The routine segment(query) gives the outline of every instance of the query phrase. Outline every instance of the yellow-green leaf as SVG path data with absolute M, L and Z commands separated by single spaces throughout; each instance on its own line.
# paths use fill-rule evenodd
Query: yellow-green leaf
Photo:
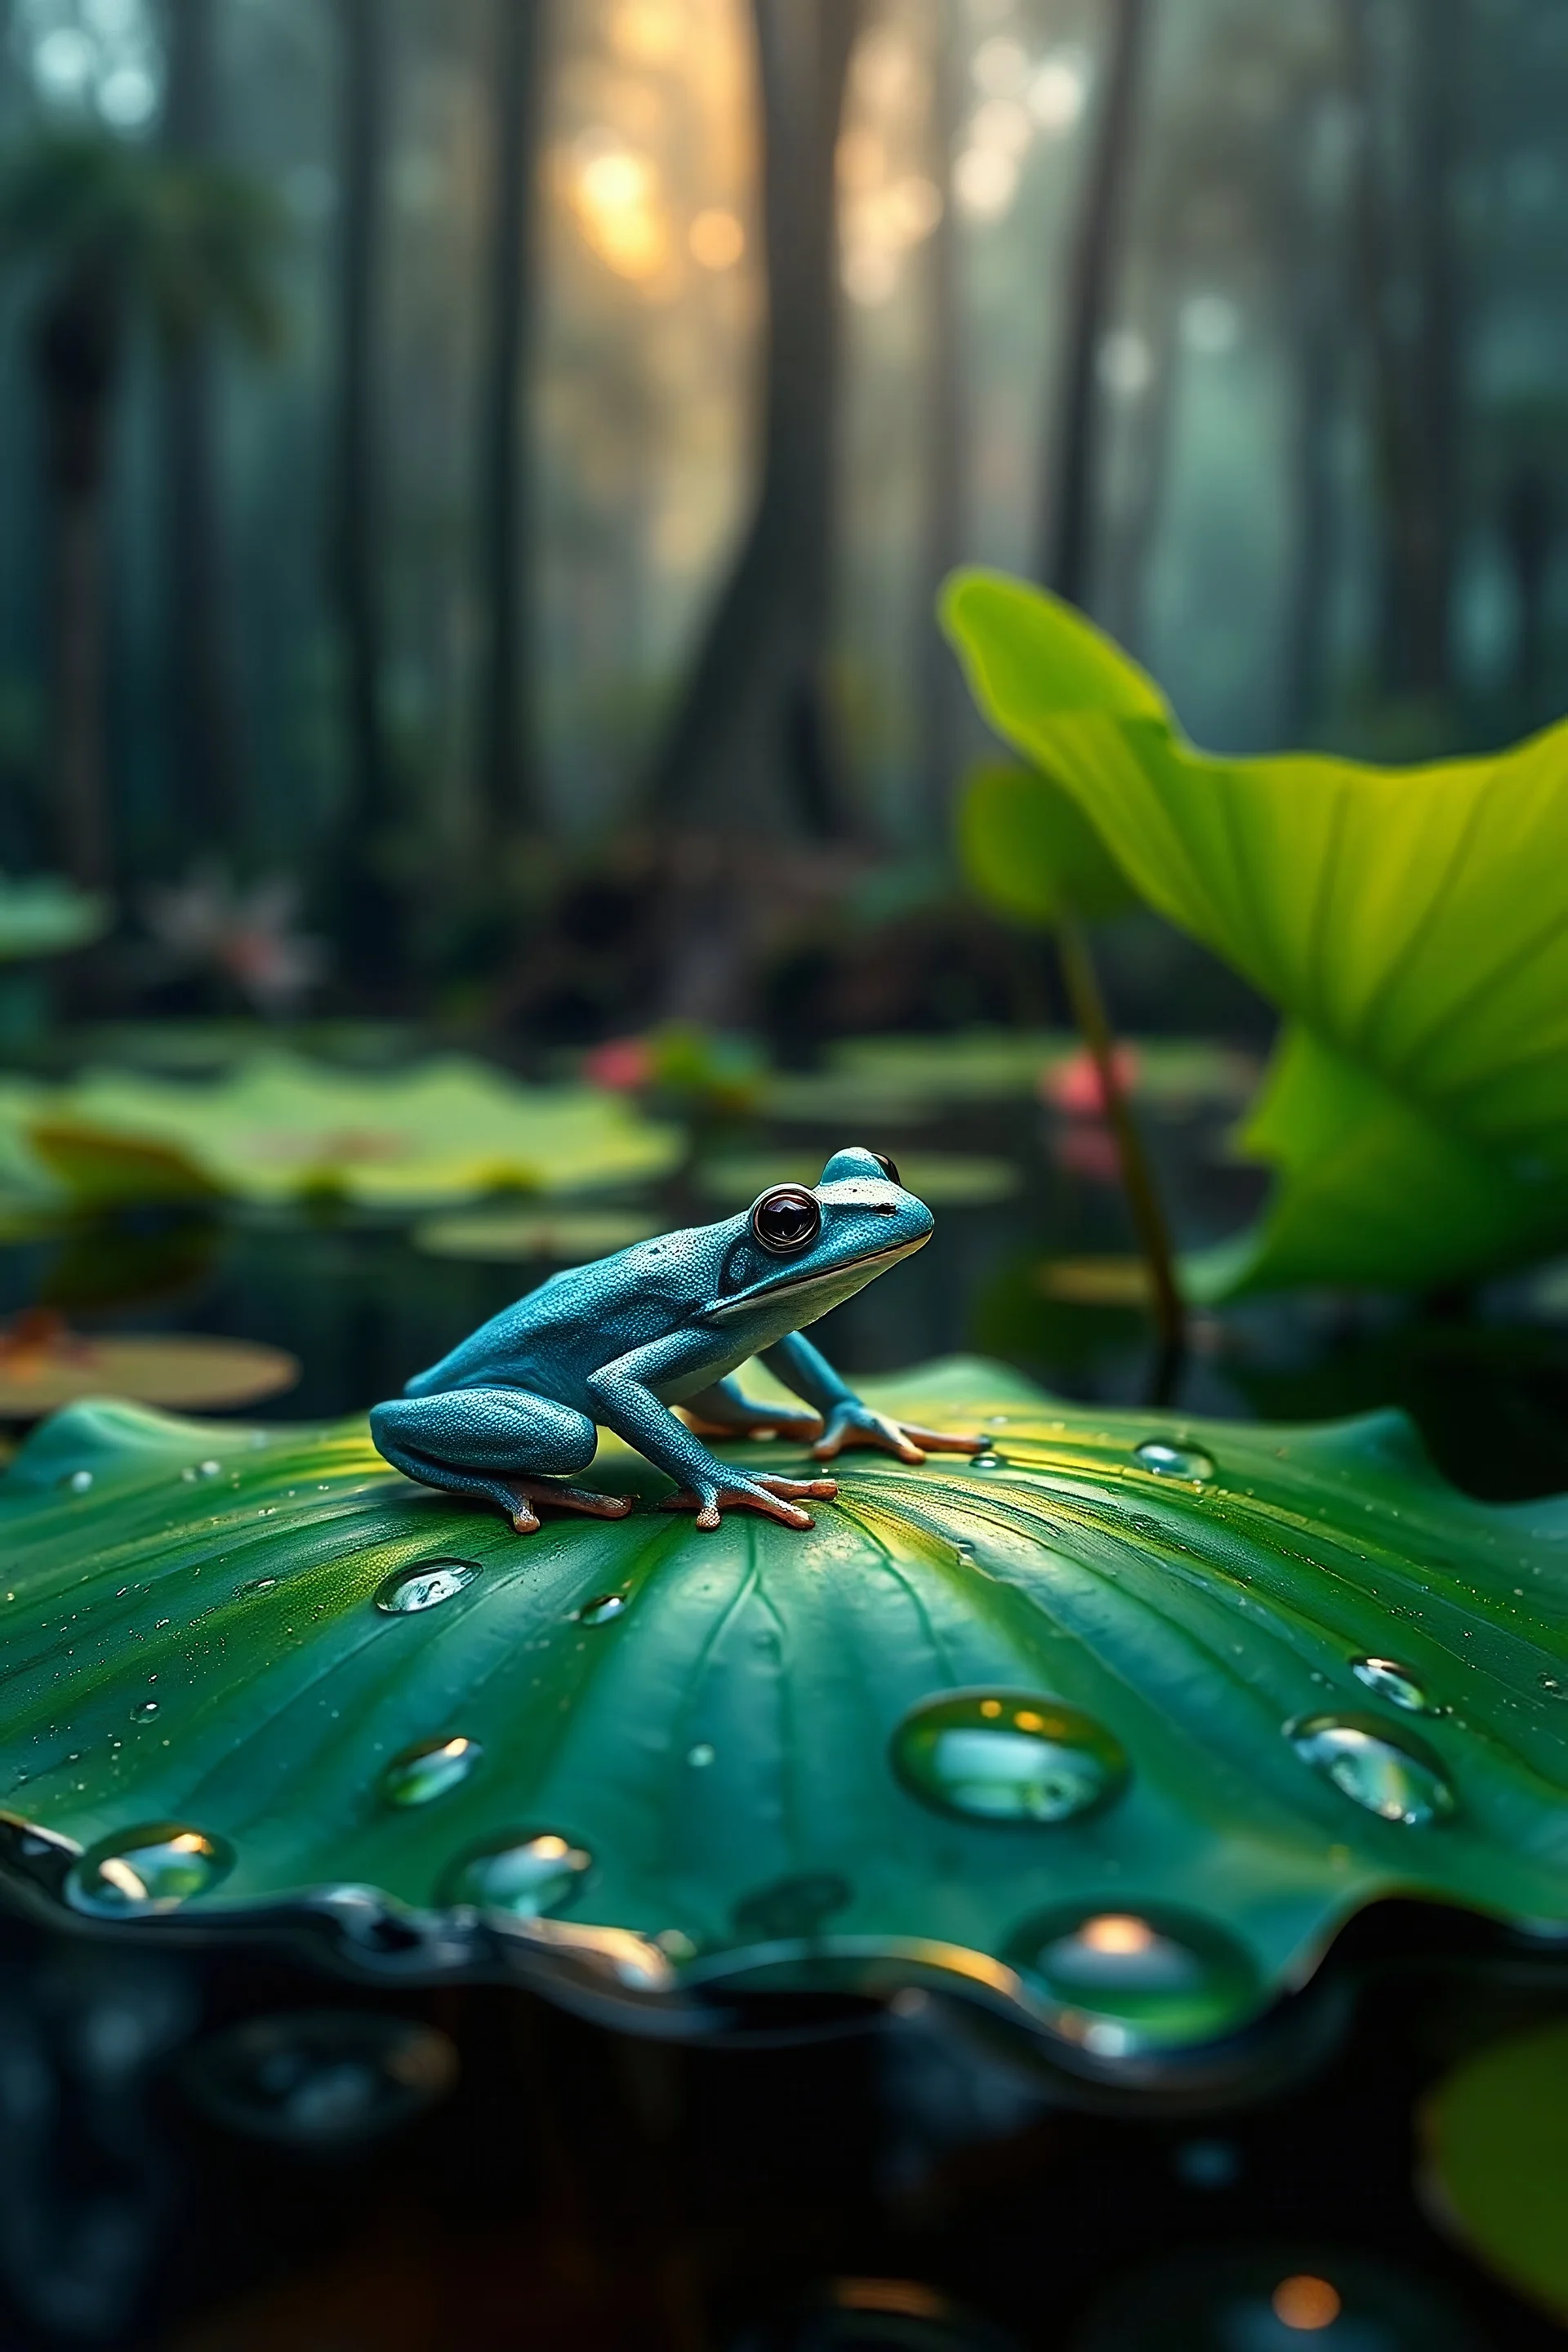
M 1250 1141 L 1281 1171 L 1272 1212 L 1223 1277 L 1234 1286 L 1328 1279 L 1415 1287 L 1458 1280 L 1531 1257 L 1568 1234 L 1568 726 L 1493 756 L 1389 770 L 1311 753 L 1242 760 L 1208 756 L 1185 742 L 1153 684 L 1081 615 L 1046 593 L 996 575 L 968 572 L 948 584 L 943 614 L 983 711 L 1012 746 L 1071 794 L 1147 903 L 1228 961 L 1286 1013 L 1289 1024 Z
M 584 1086 L 531 1087 L 476 1061 L 449 1055 L 396 1074 L 349 1072 L 278 1051 L 258 1054 L 217 1082 L 188 1083 L 110 1070 L 93 1072 L 38 1109 L 30 1133 L 37 1149 L 79 1195 L 103 1200 L 207 1192 L 272 1202 L 328 1192 L 365 1207 L 403 1208 L 458 1202 L 504 1186 L 552 1192 L 646 1180 L 668 1171 L 683 1149 L 679 1129 L 648 1120 L 620 1097 Z

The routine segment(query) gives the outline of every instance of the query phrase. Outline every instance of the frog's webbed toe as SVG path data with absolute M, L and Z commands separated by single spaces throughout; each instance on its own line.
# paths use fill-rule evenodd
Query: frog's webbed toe
M 682 1489 L 663 1498 L 659 1507 L 666 1509 L 693 1509 L 696 1513 L 695 1527 L 708 1532 L 720 1527 L 723 1508 L 747 1508 L 774 1517 L 785 1525 L 805 1530 L 816 1523 L 796 1499 L 830 1500 L 837 1496 L 837 1481 L 825 1478 L 804 1481 L 771 1476 L 739 1479 L 732 1483 Z
M 563 1485 L 547 1477 L 510 1477 L 499 1482 L 516 1501 L 510 1514 L 514 1530 L 520 1534 L 536 1532 L 541 1523 L 535 1505 L 615 1520 L 627 1516 L 633 1508 L 633 1498 Z

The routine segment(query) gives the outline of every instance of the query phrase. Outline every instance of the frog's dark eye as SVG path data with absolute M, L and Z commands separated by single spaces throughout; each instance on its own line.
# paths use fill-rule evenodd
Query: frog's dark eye
M 883 1153 L 872 1150 L 870 1154 L 891 1183 L 899 1185 L 900 1181 L 897 1166 L 891 1158 Z
M 819 1234 L 822 1220 L 819 1203 L 810 1192 L 795 1185 L 776 1188 L 761 1198 L 752 1211 L 752 1223 L 754 1234 L 763 1246 L 774 1254 L 787 1254 L 805 1248 Z

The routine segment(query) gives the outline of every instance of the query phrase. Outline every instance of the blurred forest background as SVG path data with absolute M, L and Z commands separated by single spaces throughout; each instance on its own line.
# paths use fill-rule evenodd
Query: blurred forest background
M 1012 567 L 1072 596 L 1152 667 L 1196 738 L 1220 750 L 1308 742 L 1394 759 L 1508 740 L 1568 702 L 1568 14 L 1558 0 L 0 0 L 0 866 L 111 892 L 121 925 L 68 987 L 93 1009 L 399 1011 L 546 1041 L 589 1042 L 675 1016 L 791 1035 L 1025 1014 L 1044 974 L 964 899 L 951 864 L 949 809 L 982 738 L 931 617 L 937 582 L 964 559 Z M 1203 1024 L 1209 985 L 1133 928 L 1110 961 L 1143 1023 Z

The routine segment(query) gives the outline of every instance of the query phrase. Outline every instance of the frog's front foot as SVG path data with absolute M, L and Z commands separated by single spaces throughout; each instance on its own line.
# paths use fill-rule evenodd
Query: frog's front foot
M 802 1481 L 773 1476 L 738 1476 L 722 1484 L 704 1482 L 662 1498 L 661 1508 L 696 1510 L 696 1528 L 708 1532 L 720 1527 L 723 1508 L 753 1509 L 796 1528 L 810 1528 L 815 1522 L 795 1499 L 830 1500 L 837 1495 L 837 1482 L 827 1478 Z
M 632 1496 L 607 1495 L 566 1485 L 549 1478 L 509 1476 L 498 1481 L 516 1501 L 511 1515 L 514 1530 L 521 1535 L 536 1531 L 541 1524 L 534 1504 L 615 1520 L 627 1516 L 634 1507 Z
M 905 1423 L 880 1413 L 857 1401 L 847 1401 L 831 1407 L 824 1432 L 811 1449 L 816 1458 L 826 1460 L 851 1447 L 870 1447 L 893 1453 L 909 1464 L 921 1464 L 931 1452 L 945 1452 L 975 1454 L 987 1449 L 984 1435 L 938 1432 L 915 1424 Z

